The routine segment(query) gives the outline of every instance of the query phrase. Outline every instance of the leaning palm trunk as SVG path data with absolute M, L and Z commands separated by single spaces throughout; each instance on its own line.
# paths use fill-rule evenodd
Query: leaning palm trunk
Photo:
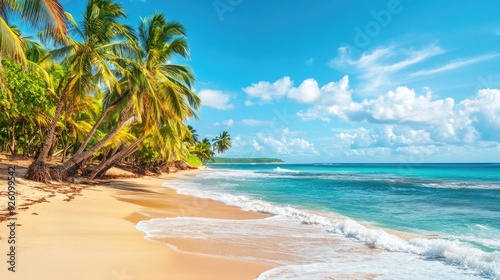
M 101 114 L 99 118 L 94 125 L 78 149 L 73 156 L 73 157 L 77 156 L 82 153 L 85 149 L 100 125 L 110 111 L 117 105 L 122 101 L 127 94 L 123 94 L 119 99 L 115 101 L 106 108 Z
M 49 172 L 49 169 L 46 164 L 46 160 L 48 156 L 51 147 L 52 147 L 55 130 L 60 117 L 62 113 L 62 108 L 66 100 L 69 90 L 69 82 L 68 82 L 59 100 L 58 104 L 56 108 L 55 114 L 47 133 L 41 149 L 36 159 L 28 168 L 26 175 L 26 179 L 32 180 L 40 182 L 49 183 L 51 179 L 51 176 Z
M 138 147 L 139 143 L 141 143 L 146 137 L 146 135 L 143 135 L 135 141 L 130 145 L 121 151 L 117 153 L 113 156 L 102 162 L 95 168 L 94 168 L 89 176 L 90 179 L 94 179 L 97 175 L 101 176 L 110 168 L 117 162 L 122 159 L 136 151 Z
M 127 124 L 126 117 L 125 117 L 130 108 L 129 105 L 125 111 L 120 116 L 118 124 L 114 127 L 112 131 L 104 137 L 104 138 L 91 148 L 84 152 L 77 154 L 72 157 L 67 161 L 62 164 L 60 168 L 66 172 L 66 176 L 70 175 L 74 175 L 77 169 L 81 167 L 81 163 L 86 161 L 93 156 L 93 154 L 103 147 L 115 136 L 116 136 L 123 127 Z

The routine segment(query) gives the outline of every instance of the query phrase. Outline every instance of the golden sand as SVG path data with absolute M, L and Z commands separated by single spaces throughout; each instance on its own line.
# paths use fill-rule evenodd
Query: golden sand
M 268 263 L 245 261 L 198 254 L 178 252 L 161 243 L 144 239 L 144 233 L 134 228 L 137 222 L 148 218 L 137 211 L 160 212 L 162 217 L 187 215 L 192 216 L 238 219 L 256 218 L 265 216 L 264 214 L 247 212 L 218 202 L 180 195 L 169 189 L 160 186 L 164 178 L 117 179 L 108 184 L 97 186 L 88 186 L 76 184 L 47 186 L 21 179 L 27 162 L 10 162 L 4 159 L 0 164 L 1 173 L 6 174 L 7 166 L 16 166 L 17 205 L 24 205 L 17 215 L 16 246 L 16 272 L 8 271 L 7 256 L 9 249 L 7 242 L 9 234 L 8 221 L 0 222 L 0 279 L 118 279 L 252 279 L 276 265 Z M 0 209 L 5 209 L 7 205 L 6 195 L 2 193 L 0 203 Z M 7 182 L 3 175 L 2 184 Z

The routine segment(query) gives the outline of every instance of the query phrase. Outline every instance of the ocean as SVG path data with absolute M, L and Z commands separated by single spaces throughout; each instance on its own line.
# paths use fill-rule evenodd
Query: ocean
M 263 260 L 281 265 L 262 274 L 256 279 L 330 279 L 355 274 L 360 278 L 391 279 L 500 279 L 500 164 L 479 163 L 472 164 L 243 164 L 209 165 L 209 170 L 198 175 L 166 181 L 165 186 L 173 188 L 179 193 L 198 197 L 215 199 L 246 210 L 270 213 L 273 217 L 253 220 L 229 220 L 188 217 L 160 218 L 141 222 L 136 226 L 152 239 L 177 238 L 210 239 L 217 251 L 207 249 L 206 253 L 250 260 Z M 259 250 L 244 250 L 236 255 L 226 248 L 237 247 L 244 248 L 245 244 L 259 244 Z

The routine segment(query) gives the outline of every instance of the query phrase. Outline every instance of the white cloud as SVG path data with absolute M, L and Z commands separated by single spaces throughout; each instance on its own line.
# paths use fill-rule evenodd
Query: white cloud
M 247 100 L 244 102 L 245 106 L 251 106 L 255 105 L 252 101 L 248 100 Z
M 428 59 L 445 52 L 438 46 L 430 45 L 418 50 L 399 48 L 393 45 L 372 50 L 364 53 L 357 59 L 352 58 L 351 50 L 347 47 L 342 47 L 338 49 L 338 56 L 328 64 L 332 67 L 357 73 L 360 80 L 361 80 L 360 91 L 366 93 L 377 93 L 381 88 L 394 86 L 399 84 L 395 76 L 403 70 L 420 63 Z
M 253 119 L 245 119 L 241 121 L 242 124 L 248 126 L 264 126 L 270 125 L 274 124 L 270 121 L 266 121 Z
M 362 113 L 366 117 L 356 120 L 365 122 L 372 129 L 360 128 L 341 131 L 337 130 L 332 139 L 332 146 L 336 153 L 348 156 L 375 156 L 374 151 L 380 152 L 379 156 L 391 154 L 421 155 L 427 157 L 432 155 L 435 159 L 439 160 L 438 155 L 444 153 L 454 153 L 451 149 L 454 145 L 471 154 L 478 153 L 485 153 L 484 150 L 498 151 L 500 139 L 500 89 L 488 89 L 480 90 L 474 98 L 464 100 L 455 105 L 453 100 L 442 99 L 438 100 L 432 100 L 429 95 L 416 95 L 404 87 L 399 99 L 396 92 L 376 99 L 360 102 L 362 110 L 358 115 Z M 350 117 L 357 114 L 350 113 L 344 115 Z M 397 110 L 398 106 L 402 111 Z M 406 101 L 401 103 L 401 99 Z
M 280 98 L 284 96 L 300 103 L 311 104 L 315 103 L 324 99 L 341 98 L 343 96 L 330 96 L 331 93 L 335 94 L 336 90 L 348 90 L 348 77 L 344 76 L 338 83 L 331 82 L 320 88 L 316 80 L 312 78 L 307 79 L 302 82 L 299 87 L 294 87 L 293 84 L 289 77 L 285 77 L 273 83 L 265 82 L 262 81 L 257 84 L 252 85 L 252 89 L 247 88 L 243 89 L 247 92 L 251 92 L 254 94 L 248 96 L 253 97 L 259 96 L 262 101 L 271 102 L 273 98 Z M 260 95 L 256 95 L 257 89 L 262 89 L 270 87 L 275 87 L 271 85 L 277 85 L 280 84 L 280 94 L 265 94 L 263 90 Z M 247 105 L 253 105 L 253 102 L 248 100 L 244 103 Z
M 202 102 L 202 106 L 212 107 L 213 108 L 221 110 L 231 110 L 235 107 L 231 104 L 230 105 L 231 96 L 230 94 L 222 93 L 224 92 L 218 90 L 202 89 L 198 94 Z
M 293 88 L 290 88 L 287 94 L 288 97 L 297 101 L 301 103 L 313 103 L 318 99 L 321 94 L 318 84 L 314 79 L 310 78 L 303 81 L 301 85 L 297 88 L 291 87 Z
M 313 65 L 314 63 L 314 58 L 310 58 L 306 60 L 305 64 L 309 66 Z
M 386 125 L 369 130 L 363 127 L 342 132 L 336 134 L 333 139 L 333 146 L 338 149 L 361 149 L 371 147 L 409 147 L 430 145 L 434 143 L 429 132 L 422 129 L 417 130 L 402 126 Z
M 497 57 L 500 56 L 500 53 L 494 53 L 496 54 L 491 54 L 483 55 L 467 59 L 460 60 L 446 64 L 437 68 L 421 70 L 413 73 L 408 76 L 412 77 L 425 76 L 437 74 L 442 72 L 451 70 L 467 66 L 473 64 L 492 59 Z
M 262 146 L 255 140 L 252 141 L 252 146 L 255 150 L 256 151 L 261 151 L 263 148 L 263 146 Z
M 365 99 L 361 103 L 361 110 L 367 113 L 366 119 L 373 119 L 370 121 L 391 122 L 438 123 L 453 115 L 454 100 L 449 98 L 438 100 L 433 100 L 431 92 L 426 88 L 426 95 L 417 95 L 414 90 L 404 87 L 399 87 L 394 91 L 389 91 L 386 95 L 370 100 Z
M 282 94 L 301 103 L 312 104 L 305 110 L 299 111 L 296 115 L 305 120 L 319 119 L 325 121 L 335 118 L 352 123 L 367 123 L 377 126 L 384 125 L 385 131 L 379 130 L 377 139 L 365 139 L 361 141 L 360 134 L 346 134 L 337 136 L 339 142 L 350 147 L 363 147 L 364 143 L 371 143 L 375 145 L 391 147 L 406 146 L 417 146 L 448 143 L 465 143 L 469 144 L 475 141 L 500 141 L 500 106 L 500 90 L 494 89 L 488 89 L 480 90 L 475 98 L 463 100 L 458 105 L 452 97 L 436 99 L 429 88 L 424 88 L 421 94 L 407 87 L 399 87 L 375 98 L 366 98 L 360 101 L 355 101 L 352 96 L 353 92 L 349 86 L 349 77 L 345 76 L 337 82 L 331 82 L 320 87 L 314 79 L 308 79 L 302 82 L 299 87 L 293 87 L 292 82 L 288 83 L 288 90 Z M 242 120 L 242 124 L 250 126 L 267 125 L 268 122 L 251 119 Z M 283 140 L 279 139 L 281 145 L 275 144 L 277 150 L 286 151 Z M 370 61 L 383 54 L 373 54 L 373 57 L 364 57 L 364 61 Z M 271 146 L 278 138 L 264 139 Z M 412 130 L 402 130 L 408 128 Z
M 221 123 L 218 122 L 213 125 L 215 126 L 223 126 L 232 127 L 234 124 L 234 120 L 230 119 L 229 119 L 227 120 L 226 120 Z
M 352 96 L 352 92 L 349 88 L 348 83 L 348 76 L 336 83 L 330 83 L 322 88 L 322 98 L 312 107 L 305 111 L 298 112 L 298 116 L 304 119 L 326 119 L 332 116 L 335 116 L 346 121 L 366 121 L 376 123 L 432 123 L 441 122 L 453 114 L 454 101 L 451 97 L 439 100 L 434 100 L 431 91 L 425 87 L 425 95 L 417 95 L 414 90 L 404 87 L 399 87 L 394 91 L 390 91 L 386 94 L 374 99 L 365 99 L 360 102 L 353 101 Z
M 275 99 L 279 99 L 285 95 L 292 85 L 292 81 L 291 81 L 290 77 L 286 76 L 278 80 L 272 84 L 266 81 L 262 81 L 245 88 L 242 90 L 247 93 L 250 97 L 259 99 L 262 103 L 269 103 Z
M 355 74 L 360 83 L 356 90 L 360 93 L 367 94 L 377 94 L 388 89 L 405 84 L 417 78 L 433 75 L 465 67 L 474 64 L 494 59 L 500 57 L 500 53 L 492 53 L 443 63 L 437 67 L 427 68 L 424 63 L 430 59 L 445 53 L 443 49 L 436 45 L 430 45 L 417 49 L 407 49 L 394 45 L 369 50 L 358 55 L 353 54 L 352 50 L 347 47 L 342 47 L 338 49 L 338 54 L 336 58 L 331 60 L 329 64 L 332 68 L 348 71 Z
M 473 131 L 480 135 L 481 139 L 488 141 L 500 141 L 500 89 L 483 89 L 478 92 L 476 98 L 463 100 L 459 104 L 459 111 L 458 113 L 461 118 L 462 124 L 469 125 L 473 128 Z
M 313 144 L 304 139 L 291 136 L 295 134 L 295 133 L 290 132 L 287 128 L 281 131 L 281 135 L 268 135 L 261 133 L 257 133 L 257 139 L 259 143 L 267 149 L 272 155 L 273 153 L 283 155 L 305 155 L 305 156 L 318 154 L 318 153 Z
M 426 156 L 435 154 L 439 152 L 439 148 L 434 145 L 429 145 L 425 146 L 417 146 L 399 147 L 395 149 L 395 153 L 407 154 L 420 155 L 418 156 L 426 155 Z

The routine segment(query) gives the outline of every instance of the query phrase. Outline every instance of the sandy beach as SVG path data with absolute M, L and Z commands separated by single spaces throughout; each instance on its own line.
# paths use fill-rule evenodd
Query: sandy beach
M 16 166 L 17 209 L 20 209 L 16 216 L 15 238 L 15 272 L 9 271 L 8 256 L 10 247 L 8 243 L 10 232 L 8 225 L 12 221 L 4 220 L 0 223 L 0 252 L 2 259 L 0 270 L 0 279 L 197 279 L 253 279 L 276 264 L 236 260 L 193 253 L 182 253 L 174 250 L 165 244 L 145 239 L 144 234 L 135 228 L 136 223 L 155 216 L 162 217 L 191 216 L 236 219 L 264 218 L 265 214 L 248 212 L 214 201 L 180 195 L 161 185 L 164 181 L 177 176 L 188 176 L 194 171 L 154 178 L 150 177 L 118 179 L 108 183 L 94 186 L 76 184 L 47 186 L 21 179 L 27 162 L 17 161 L 12 163 L 4 158 L 0 164 L 2 175 L 1 210 L 7 209 L 7 170 L 9 166 Z M 1 211 L 5 218 L 6 211 Z

